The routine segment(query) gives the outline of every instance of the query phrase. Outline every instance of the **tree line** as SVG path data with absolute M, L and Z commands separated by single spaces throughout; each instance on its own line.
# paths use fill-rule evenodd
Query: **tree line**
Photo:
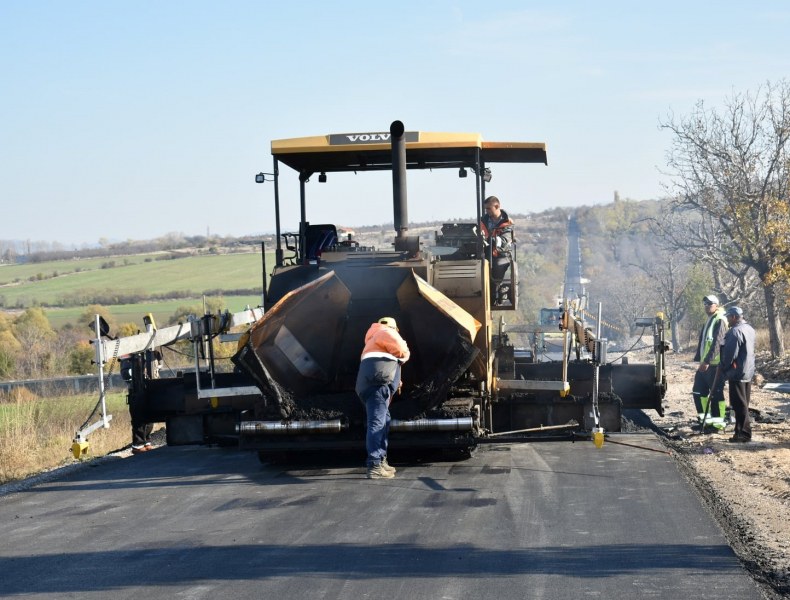
M 131 322 L 121 323 L 115 318 L 110 307 L 93 304 L 87 306 L 75 323 L 70 323 L 57 330 L 52 327 L 43 307 L 31 307 L 16 315 L 0 312 L 0 380 L 35 379 L 67 375 L 82 375 L 96 373 L 95 350 L 90 341 L 96 336 L 90 332 L 97 313 L 109 324 L 112 337 L 125 337 L 140 333 L 140 325 Z M 164 325 L 188 322 L 190 316 L 204 314 L 202 301 L 178 306 Z M 180 343 L 170 354 L 171 366 L 190 366 L 194 363 L 188 343 Z M 225 311 L 225 303 L 222 297 L 206 298 L 205 311 L 215 314 Z M 215 356 L 229 356 L 227 348 L 222 348 L 218 342 L 215 348 Z
M 608 317 L 627 329 L 635 317 L 663 313 L 671 325 L 672 346 L 677 350 L 696 344 L 696 335 L 706 317 L 702 305 L 702 297 L 713 292 L 725 306 L 740 305 L 753 325 L 768 331 L 770 353 L 773 358 L 786 356 L 783 325 L 790 316 L 790 123 L 790 82 L 783 80 L 777 83 L 769 82 L 754 92 L 734 93 L 721 108 L 710 108 L 700 101 L 689 115 L 668 117 L 658 125 L 672 136 L 665 169 L 667 196 L 659 200 L 638 202 L 620 198 L 616 191 L 613 204 L 575 209 L 575 214 L 582 231 L 583 260 L 591 297 L 601 300 L 612 314 Z
M 191 236 L 180 233 L 170 233 L 150 240 L 129 240 L 112 242 L 105 238 L 101 238 L 96 245 L 77 248 L 68 248 L 58 241 L 40 241 L 0 240 L 0 263 L 14 264 L 19 262 L 36 263 L 53 261 L 123 256 L 160 252 L 169 252 L 191 248 L 203 249 L 220 248 L 228 248 L 258 244 L 262 241 L 268 244 L 272 243 L 273 235 L 255 236 L 209 236 L 197 235 Z M 166 258 L 175 258 L 172 255 Z

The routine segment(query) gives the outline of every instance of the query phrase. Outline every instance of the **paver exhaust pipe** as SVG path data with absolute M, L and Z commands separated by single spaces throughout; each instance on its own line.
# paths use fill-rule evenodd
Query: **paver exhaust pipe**
M 405 128 L 401 121 L 397 120 L 390 125 L 392 160 L 394 227 L 398 239 L 404 237 L 408 227 L 407 191 L 406 186 L 406 161 Z
M 390 129 L 391 150 L 392 154 L 393 199 L 395 240 L 394 245 L 396 251 L 404 251 L 414 256 L 419 252 L 419 236 L 408 236 L 406 233 L 408 229 L 408 215 L 406 177 L 407 166 L 406 159 L 406 144 L 404 123 L 397 120 L 392 122 Z

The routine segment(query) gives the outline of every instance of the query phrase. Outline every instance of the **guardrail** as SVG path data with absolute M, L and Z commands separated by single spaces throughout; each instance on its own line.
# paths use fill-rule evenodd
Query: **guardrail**
M 98 391 L 98 381 L 96 375 L 86 375 L 82 376 L 75 376 L 54 378 L 10 381 L 0 382 L 0 394 L 7 394 L 17 389 L 24 388 L 37 395 L 59 395 L 73 393 L 85 393 Z M 105 389 L 117 391 L 126 389 L 126 383 L 118 372 L 106 378 L 105 383 Z

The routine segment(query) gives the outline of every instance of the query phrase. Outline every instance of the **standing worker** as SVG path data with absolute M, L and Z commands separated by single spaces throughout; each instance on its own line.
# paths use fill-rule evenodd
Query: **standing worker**
M 130 390 L 127 397 L 131 421 L 132 435 L 132 454 L 140 454 L 154 449 L 151 439 L 154 424 L 149 421 L 150 416 L 145 406 L 145 398 L 139 393 Z M 147 364 L 143 368 L 147 379 L 158 379 L 162 354 L 157 350 L 155 351 L 147 351 Z M 126 381 L 132 381 L 132 362 L 127 359 L 122 359 L 121 366 Z
M 507 213 L 499 206 L 499 198 L 490 195 L 483 203 L 485 213 L 480 221 L 480 227 L 486 241 L 491 244 L 491 278 L 495 304 L 501 304 L 506 296 L 512 300 L 510 286 L 504 284 L 505 275 L 510 267 L 510 237 L 513 232 L 513 223 Z
M 147 422 L 145 416 L 141 416 L 139 412 L 135 410 L 131 402 L 129 403 L 132 426 L 132 454 L 140 454 L 154 449 L 151 439 L 153 428 L 153 423 Z
M 367 452 L 367 479 L 389 479 L 395 477 L 396 469 L 390 466 L 387 461 L 388 432 L 390 421 L 389 404 L 394 394 L 401 388 L 401 365 L 409 359 L 410 352 L 407 344 L 400 335 L 395 319 L 391 317 L 384 317 L 371 325 L 365 336 L 365 342 L 356 384 L 356 393 L 365 405 L 367 416 L 366 448 Z
M 725 416 L 726 404 L 723 394 L 724 379 L 720 374 L 717 378 L 717 368 L 720 362 L 720 351 L 728 328 L 724 316 L 724 309 L 720 307 L 718 298 L 713 295 L 708 295 L 703 298 L 703 302 L 708 318 L 700 332 L 698 344 L 694 360 L 700 362 L 695 375 L 692 393 L 700 425 L 717 432 L 724 430 L 726 423 Z
M 726 335 L 721 355 L 720 369 L 722 378 L 728 380 L 730 404 L 735 413 L 735 432 L 729 441 L 735 443 L 743 443 L 751 441 L 752 434 L 749 413 L 749 408 L 751 384 L 755 371 L 755 330 L 744 320 L 742 308 L 734 306 L 726 310 L 726 316 L 730 328 Z

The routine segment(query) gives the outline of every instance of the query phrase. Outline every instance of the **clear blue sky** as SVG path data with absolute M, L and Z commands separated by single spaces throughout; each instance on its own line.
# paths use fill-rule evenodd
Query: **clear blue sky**
M 698 100 L 718 107 L 727 96 L 790 76 L 790 4 L 781 0 L 757 2 L 656 2 L 410 1 L 392 2 L 136 1 L 132 2 L 0 0 L 0 197 L 4 211 L 0 224 L 0 239 L 59 241 L 68 247 L 110 240 L 148 239 L 168 233 L 242 235 L 273 230 L 273 187 L 254 184 L 254 173 L 272 169 L 269 145 L 272 139 L 345 132 L 387 130 L 392 119 L 401 119 L 409 130 L 478 132 L 489 141 L 542 141 L 548 144 L 549 165 L 497 170 L 487 192 L 497 194 L 511 213 L 529 213 L 552 207 L 609 203 L 616 189 L 623 198 L 648 199 L 663 196 L 661 170 L 671 138 L 657 127 L 661 118 L 688 113 Z M 389 180 L 362 181 L 363 176 L 338 175 L 323 186 L 310 182 L 309 220 L 350 226 L 392 222 Z M 413 222 L 475 215 L 470 179 L 449 181 L 445 173 L 409 178 L 409 218 Z M 285 201 L 295 201 L 299 189 L 291 177 L 281 188 Z M 285 209 L 286 226 L 296 225 L 296 212 Z

